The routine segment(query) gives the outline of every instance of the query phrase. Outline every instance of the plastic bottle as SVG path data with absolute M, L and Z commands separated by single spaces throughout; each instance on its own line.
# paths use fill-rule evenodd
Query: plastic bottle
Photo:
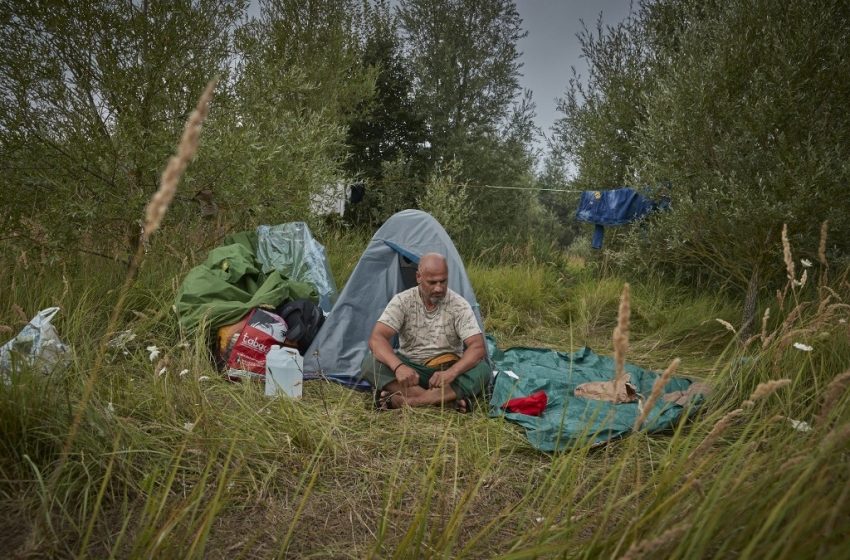
M 277 396 L 282 393 L 293 398 L 301 398 L 303 381 L 303 359 L 296 349 L 273 345 L 266 356 L 265 395 L 270 396 Z

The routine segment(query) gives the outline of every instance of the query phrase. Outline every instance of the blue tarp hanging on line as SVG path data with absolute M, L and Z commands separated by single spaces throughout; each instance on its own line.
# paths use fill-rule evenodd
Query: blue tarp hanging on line
M 582 192 L 576 214 L 576 220 L 590 223 L 595 225 L 592 247 L 597 250 L 601 248 L 604 235 L 604 226 L 611 226 L 627 224 L 639 220 L 652 211 L 661 208 L 666 207 L 669 202 L 663 198 L 659 204 L 630 188 L 623 188 L 604 191 L 586 191 Z

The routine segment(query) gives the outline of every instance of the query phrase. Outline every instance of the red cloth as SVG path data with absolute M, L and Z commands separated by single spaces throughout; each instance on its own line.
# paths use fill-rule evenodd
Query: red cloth
M 526 397 L 519 397 L 511 399 L 501 406 L 508 411 L 533 416 L 540 416 L 546 407 L 548 401 L 548 397 L 544 390 L 540 390 Z

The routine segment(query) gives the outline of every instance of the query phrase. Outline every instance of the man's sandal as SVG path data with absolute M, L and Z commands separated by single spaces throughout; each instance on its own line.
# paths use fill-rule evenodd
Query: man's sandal
M 466 414 L 472 412 L 474 407 L 474 399 L 469 397 L 463 397 L 455 400 L 454 403 L 454 408 L 457 412 Z
M 373 404 L 374 410 L 379 412 L 391 410 L 395 408 L 392 403 L 392 399 L 393 393 L 382 390 L 376 390 L 373 394 Z

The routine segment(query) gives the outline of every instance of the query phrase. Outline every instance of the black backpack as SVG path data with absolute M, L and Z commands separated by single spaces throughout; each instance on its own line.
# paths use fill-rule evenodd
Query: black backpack
M 325 318 L 322 309 L 309 300 L 305 299 L 301 299 L 288 302 L 277 308 L 277 312 L 286 322 L 288 328 L 285 339 L 296 346 L 301 354 L 304 355 L 324 322 Z

